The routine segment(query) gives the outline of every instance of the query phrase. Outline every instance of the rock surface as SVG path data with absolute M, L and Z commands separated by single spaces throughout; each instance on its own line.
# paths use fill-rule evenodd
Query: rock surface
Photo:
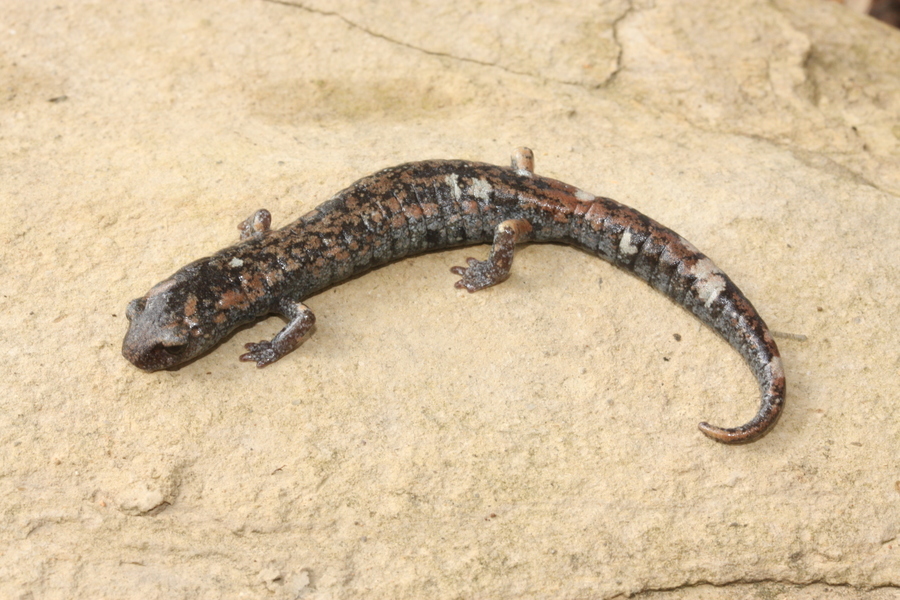
M 615 598 L 896 598 L 900 584 L 900 100 L 900 32 L 831 3 L 808 0 L 654 1 L 462 3 L 220 0 L 178 3 L 9 0 L 0 29 L 0 195 L 2 199 L 0 329 L 6 375 L 0 408 L 0 598 Z M 741 424 L 757 409 L 756 385 L 737 353 L 685 312 L 633 277 L 568 247 L 532 246 L 520 250 L 509 282 L 473 296 L 455 289 L 449 267 L 487 248 L 449 251 L 396 263 L 309 299 L 318 319 L 317 331 L 298 351 L 262 372 L 236 360 L 244 343 L 270 337 L 282 324 L 275 318 L 239 332 L 209 355 L 178 371 L 145 374 L 119 355 L 127 302 L 182 265 L 236 241 L 236 224 L 262 206 L 283 226 L 362 175 L 408 160 L 445 157 L 501 163 L 521 144 L 535 149 L 537 171 L 636 207 L 679 232 L 712 257 L 747 293 L 779 338 L 788 376 L 788 407 L 776 430 L 756 444 L 725 448 L 699 435 L 695 423 Z

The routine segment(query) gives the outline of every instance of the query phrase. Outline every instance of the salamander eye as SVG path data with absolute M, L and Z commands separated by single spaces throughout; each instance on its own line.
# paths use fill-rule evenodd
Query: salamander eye
M 144 311 L 146 303 L 146 298 L 139 298 L 131 301 L 128 305 L 126 311 L 126 317 L 128 321 L 132 321 L 135 316 Z
M 162 350 L 171 356 L 180 356 L 187 350 L 188 344 L 178 344 L 169 346 L 165 345 L 161 345 Z

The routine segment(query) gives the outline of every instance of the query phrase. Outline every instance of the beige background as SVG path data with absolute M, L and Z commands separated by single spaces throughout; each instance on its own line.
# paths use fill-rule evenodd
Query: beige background
M 180 1 L 115 2 L 10 0 L 0 14 L 0 265 L 0 344 L 5 374 L 0 415 L 0 598 L 617 598 L 897 598 L 900 584 L 900 337 L 897 327 L 900 251 L 900 32 L 831 3 L 806 0 L 543 2 Z M 282 324 L 274 318 L 240 332 L 206 357 L 176 372 L 142 373 L 119 355 L 127 302 L 179 267 L 237 240 L 236 224 L 262 206 L 283 226 L 360 176 L 403 161 L 444 157 L 503 163 L 520 144 L 535 149 L 537 171 L 634 206 L 684 235 L 731 274 L 780 337 L 789 382 L 787 410 L 774 432 L 756 444 L 726 448 L 699 435 L 697 421 L 739 425 L 757 410 L 756 384 L 736 353 L 684 311 L 630 275 L 568 247 L 532 246 L 522 249 L 509 282 L 473 296 L 453 288 L 449 267 L 487 248 L 448 251 L 397 263 L 309 299 L 318 328 L 301 349 L 262 372 L 236 360 L 243 344 L 271 336 Z

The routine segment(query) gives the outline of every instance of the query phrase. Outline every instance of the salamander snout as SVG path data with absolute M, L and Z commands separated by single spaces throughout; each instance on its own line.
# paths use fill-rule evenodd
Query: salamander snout
M 126 337 L 122 352 L 124 357 L 137 367 L 147 371 L 154 371 L 174 367 L 184 361 L 183 357 L 187 354 L 188 344 L 182 344 L 168 345 L 164 342 L 158 342 L 146 347 L 134 343 L 134 336 L 131 336 L 131 343 L 129 343 L 129 336 Z

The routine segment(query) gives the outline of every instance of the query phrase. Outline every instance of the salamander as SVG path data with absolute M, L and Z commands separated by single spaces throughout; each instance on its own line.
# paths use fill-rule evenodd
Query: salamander
M 363 178 L 287 226 L 272 230 L 270 213 L 262 208 L 240 224 L 240 242 L 210 256 L 190 263 L 129 304 L 126 313 L 129 325 L 122 349 L 124 357 L 142 370 L 174 369 L 208 351 L 236 328 L 273 313 L 283 316 L 288 322 L 272 339 L 248 344 L 240 359 L 264 367 L 282 358 L 300 345 L 316 321 L 305 300 L 328 287 L 380 265 L 421 253 L 469 244 L 492 243 L 487 260 L 466 259 L 468 264 L 450 269 L 461 278 L 454 285 L 473 293 L 508 279 L 516 245 L 525 242 L 565 243 L 593 254 L 639 277 L 698 317 L 740 352 L 757 380 L 762 398 L 757 414 L 744 425 L 728 429 L 700 422 L 701 433 L 722 443 L 742 443 L 758 439 L 774 425 L 784 408 L 785 376 L 778 348 L 764 321 L 738 287 L 709 258 L 681 236 L 639 212 L 612 200 L 534 173 L 533 153 L 527 148 L 518 149 L 509 168 L 460 160 L 431 160 L 394 166 Z

